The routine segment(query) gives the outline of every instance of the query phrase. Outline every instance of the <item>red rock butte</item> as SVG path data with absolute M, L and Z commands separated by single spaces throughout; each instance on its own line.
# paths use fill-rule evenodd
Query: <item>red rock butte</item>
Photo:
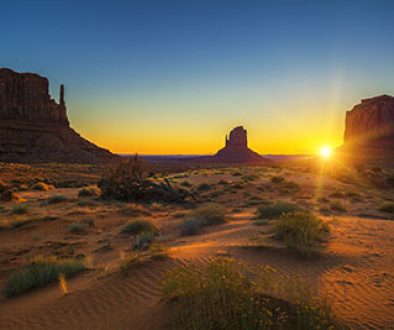
M 267 162 L 268 160 L 261 156 L 257 153 L 252 150 L 248 147 L 247 130 L 242 127 L 243 126 L 238 126 L 231 130 L 229 137 L 225 136 L 225 144 L 224 148 L 220 149 L 212 158 L 217 162 L 230 163 L 254 163 Z
M 349 111 L 347 111 L 346 116 L 344 142 L 343 146 L 338 150 L 355 159 L 363 160 L 382 161 L 394 161 L 394 97 L 386 95 L 379 96 L 363 100 Z
M 38 162 L 96 163 L 116 161 L 118 157 L 107 150 L 99 147 L 84 139 L 70 127 L 64 97 L 65 90 L 64 85 L 60 85 L 59 104 L 49 95 L 49 84 L 48 79 L 37 74 L 31 73 L 18 73 L 6 68 L 0 68 L 0 161 L 7 162 L 33 163 Z

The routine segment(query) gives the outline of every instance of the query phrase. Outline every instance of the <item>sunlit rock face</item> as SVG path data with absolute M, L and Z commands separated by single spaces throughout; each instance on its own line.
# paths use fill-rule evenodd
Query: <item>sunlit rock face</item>
M 225 142 L 225 147 L 219 150 L 213 158 L 217 161 L 225 163 L 246 163 L 263 162 L 267 160 L 255 152 L 248 148 L 247 137 L 247 131 L 241 126 L 235 127 L 230 133 L 228 138 L 226 135 Z
M 2 68 L 0 72 L 0 161 L 29 163 L 40 162 L 57 162 L 90 163 L 106 162 L 116 160 L 117 156 L 104 149 L 98 147 L 83 138 L 70 127 L 64 97 L 64 85 L 60 86 L 59 104 L 49 95 L 49 82 L 46 78 L 34 73 L 18 73 L 11 70 Z
M 372 98 L 363 100 L 346 113 L 346 118 L 344 140 L 344 144 L 340 150 L 353 157 L 368 159 L 389 159 L 394 158 L 394 97 L 387 95 L 382 95 Z

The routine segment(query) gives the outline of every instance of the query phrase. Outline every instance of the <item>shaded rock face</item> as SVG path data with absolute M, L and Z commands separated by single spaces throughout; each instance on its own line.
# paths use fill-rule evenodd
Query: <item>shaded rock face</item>
M 386 95 L 382 95 L 372 98 L 363 100 L 346 113 L 346 118 L 344 140 L 344 144 L 337 151 L 350 160 L 357 162 L 394 165 L 394 97 Z
M 358 147 L 387 147 L 394 148 L 394 97 L 386 95 L 385 95 L 363 100 L 360 104 L 354 106 L 352 110 L 346 113 L 346 121 L 344 141 L 346 145 L 350 145 Z
M 59 104 L 54 101 L 49 94 L 49 84 L 47 78 L 31 73 L 18 73 L 8 69 L 0 69 L 0 161 L 29 163 L 40 162 L 61 162 L 84 163 L 93 163 L 115 161 L 118 157 L 107 150 L 98 147 L 84 139 L 69 126 L 64 98 L 64 85 L 60 86 Z
M 257 153 L 248 148 L 247 143 L 247 132 L 242 126 L 238 126 L 233 129 L 230 133 L 228 139 L 226 135 L 225 143 L 225 147 L 219 150 L 215 156 L 213 156 L 214 160 L 225 163 L 255 163 L 267 161 L 266 159 L 261 156 Z

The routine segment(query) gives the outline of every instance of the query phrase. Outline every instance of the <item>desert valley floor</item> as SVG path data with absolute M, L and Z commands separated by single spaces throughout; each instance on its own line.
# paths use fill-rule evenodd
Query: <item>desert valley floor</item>
M 294 276 L 302 278 L 316 295 L 329 301 L 338 320 L 355 329 L 394 329 L 394 227 L 393 214 L 382 211 L 381 206 L 394 201 L 392 192 L 367 184 L 354 173 L 338 175 L 301 166 L 234 167 L 181 170 L 167 175 L 172 185 L 197 189 L 197 203 L 215 202 L 226 207 L 226 223 L 218 225 L 208 226 L 196 235 L 182 235 L 179 227 L 193 209 L 193 205 L 156 203 L 142 204 L 103 200 L 95 196 L 80 196 L 81 187 L 95 185 L 105 168 L 99 166 L 61 165 L 38 166 L 1 164 L 1 177 L 5 183 L 17 186 L 18 200 L 0 203 L 0 287 L 4 287 L 7 280 L 14 271 L 28 264 L 33 257 L 51 255 L 81 259 L 88 269 L 70 279 L 11 298 L 0 296 L 0 329 L 167 329 L 168 303 L 163 300 L 161 284 L 164 274 L 174 266 L 193 264 L 200 267 L 217 257 L 235 258 L 251 268 L 267 264 L 275 270 L 275 281 Z M 314 212 L 332 228 L 320 252 L 307 257 L 297 254 L 272 236 L 273 220 L 259 220 L 257 208 L 273 202 L 289 202 Z M 149 219 L 158 229 L 158 235 L 154 240 L 155 254 L 152 250 L 136 251 L 133 247 L 136 237 L 123 231 L 124 225 L 135 219 Z M 48 182 L 43 189 L 37 182 Z M 161 180 L 160 174 L 155 174 L 155 180 Z

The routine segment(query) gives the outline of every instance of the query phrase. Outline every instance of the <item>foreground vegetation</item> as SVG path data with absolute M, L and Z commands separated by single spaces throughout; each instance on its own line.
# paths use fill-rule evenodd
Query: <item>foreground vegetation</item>
M 304 291 L 296 297 L 293 294 L 292 301 L 288 301 L 274 297 L 272 293 L 274 286 L 270 279 L 271 269 L 263 269 L 259 277 L 253 281 L 246 274 L 245 267 L 232 259 L 218 258 L 204 266 L 202 270 L 192 266 L 183 266 L 175 268 L 167 273 L 163 282 L 163 296 L 170 304 L 169 324 L 174 329 L 193 329 L 197 330 L 238 329 L 337 329 L 328 306 L 320 304 Z M 299 286 L 294 291 L 299 291 Z
M 21 270 L 14 272 L 5 284 L 4 291 L 6 297 L 10 297 L 18 295 L 39 287 L 42 287 L 57 281 L 63 276 L 66 278 L 71 277 L 85 270 L 85 265 L 80 261 L 72 259 L 58 259 L 54 257 L 37 257 L 28 266 Z

